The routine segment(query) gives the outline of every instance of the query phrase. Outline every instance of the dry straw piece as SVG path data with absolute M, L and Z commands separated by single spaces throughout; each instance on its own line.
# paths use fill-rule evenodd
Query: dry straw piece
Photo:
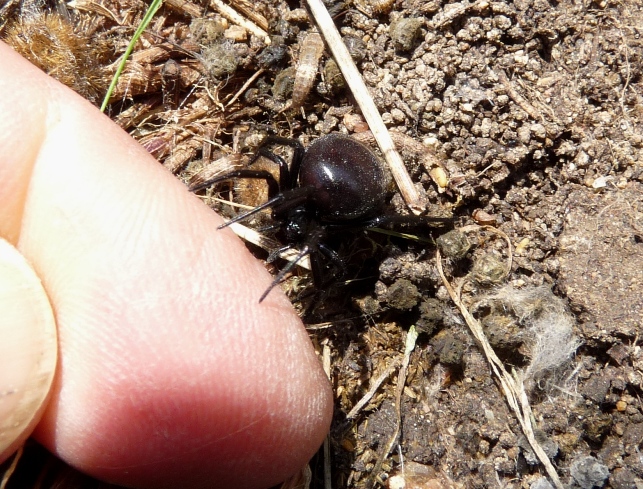
M 526 391 L 525 382 L 533 379 L 543 372 L 553 368 L 568 360 L 578 347 L 578 343 L 571 333 L 571 318 L 565 311 L 562 301 L 552 298 L 551 291 L 543 302 L 543 289 L 529 292 L 521 292 L 505 286 L 489 297 L 511 307 L 518 316 L 531 321 L 530 333 L 532 337 L 532 359 L 528 368 L 509 373 L 491 346 L 479 321 L 474 317 L 461 297 L 461 291 L 466 279 L 462 281 L 456 289 L 447 279 L 444 273 L 440 251 L 436 251 L 436 260 L 439 274 L 451 298 L 459 309 L 500 384 L 508 404 L 513 411 L 532 449 L 544 467 L 549 477 L 557 489 L 564 488 L 556 470 L 536 438 L 532 421 L 534 419 Z M 508 247 L 509 264 L 506 268 L 507 275 L 511 269 L 512 248 L 509 239 L 501 231 L 485 226 L 484 228 L 505 236 Z M 477 226 L 467 226 L 468 231 L 474 230 Z M 545 301 L 550 305 L 541 307 Z M 559 350 L 552 353 L 552 348 Z M 541 305 L 536 308 L 535 304 Z
M 320 31 L 355 98 L 388 164 L 402 196 L 408 207 L 415 213 L 420 213 L 426 209 L 400 156 L 372 98 L 333 21 L 321 0 L 307 0 L 309 8 Z

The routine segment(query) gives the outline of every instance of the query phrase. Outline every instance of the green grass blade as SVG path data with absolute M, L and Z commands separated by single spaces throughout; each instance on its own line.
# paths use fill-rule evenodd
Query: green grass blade
M 126 63 L 133 50 L 136 43 L 144 31 L 148 26 L 161 5 L 163 0 L 153 0 L 145 14 L 139 26 L 135 32 L 126 50 L 113 78 L 102 103 L 100 110 L 104 112 L 110 100 L 112 94 L 120 76 L 124 69 Z

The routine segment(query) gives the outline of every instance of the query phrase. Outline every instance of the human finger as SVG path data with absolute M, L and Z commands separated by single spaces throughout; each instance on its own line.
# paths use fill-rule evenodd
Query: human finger
M 220 219 L 194 197 L 123 132 L 72 93 L 46 77 L 7 49 L 1 46 L 0 90 L 13 96 L 0 100 L 3 121 L 13 120 L 0 129 L 0 153 L 8 145 L 14 153 L 7 159 L 27 170 L 28 182 L 10 203 L 22 217 L 3 231 L 16 236 L 17 248 L 33 263 L 50 297 L 58 320 L 60 363 L 50 404 L 36 433 L 40 441 L 64 459 L 85 472 L 116 483 L 144 487 L 202 487 L 217 483 L 224 487 L 261 487 L 276 483 L 305 462 L 316 449 L 328 428 L 331 411 L 329 387 L 302 326 L 285 297 L 276 290 L 260 305 L 256 300 L 270 283 L 270 277 L 229 231 L 216 232 Z M 22 145 L 10 144 L 17 134 L 22 134 Z

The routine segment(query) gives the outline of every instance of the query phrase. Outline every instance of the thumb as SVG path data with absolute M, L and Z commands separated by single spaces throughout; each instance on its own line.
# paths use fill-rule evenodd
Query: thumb
M 56 366 L 57 353 L 56 332 L 54 317 L 48 298 L 40 281 L 23 256 L 8 242 L 0 239 L 0 458 L 0 463 L 11 455 L 26 439 L 34 429 L 43 412 L 50 389 Z

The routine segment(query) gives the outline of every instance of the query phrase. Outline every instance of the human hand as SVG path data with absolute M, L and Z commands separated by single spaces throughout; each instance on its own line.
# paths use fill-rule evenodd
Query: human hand
M 332 406 L 330 388 L 301 323 L 285 297 L 275 289 L 261 305 L 257 301 L 272 279 L 229 230 L 215 231 L 221 219 L 191 194 L 129 137 L 91 105 L 26 62 L 0 42 L 0 234 L 8 242 L 0 245 L 0 404 L 0 460 L 6 458 L 28 436 L 41 411 L 45 411 L 33 434 L 45 447 L 81 471 L 113 483 L 144 488 L 179 487 L 267 487 L 282 480 L 305 464 L 321 443 L 330 423 Z M 47 325 L 54 317 L 58 336 L 58 361 L 50 394 L 47 377 L 55 365 L 55 335 Z M 8 422 L 23 421 L 10 429 Z

